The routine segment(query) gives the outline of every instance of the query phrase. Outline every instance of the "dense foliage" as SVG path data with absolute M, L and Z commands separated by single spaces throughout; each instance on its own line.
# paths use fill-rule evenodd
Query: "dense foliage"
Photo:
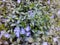
M 15 44 L 13 45 L 18 44 L 19 45 L 19 44 L 23 45 L 22 44 L 24 45 L 25 42 L 25 45 L 29 45 L 27 44 L 26 43 L 26 42 L 30 44 L 30 43 L 35 42 L 39 42 L 39 40 L 42 45 L 45 45 L 41 43 L 46 43 L 46 45 L 47 45 L 47 42 L 52 43 L 53 41 L 52 42 L 52 37 L 54 37 L 59 34 L 60 33 L 56 31 L 58 34 L 55 35 L 55 32 L 53 32 L 53 35 L 50 31 L 54 28 L 52 27 L 56 26 L 58 24 L 59 26 L 60 23 L 58 19 L 59 19 L 59 15 L 58 17 L 57 14 L 54 12 L 52 11 L 57 10 L 53 5 L 52 7 L 53 3 L 51 1 L 51 5 L 50 2 L 46 1 L 48 0 L 37 2 L 39 1 L 31 2 L 33 1 L 29 2 L 28 0 L 25 1 L 27 2 L 22 2 L 10 1 L 4 2 L 6 1 L 0 1 L 0 6 L 1 4 L 0 11 L 0 30 L 1 34 L 0 35 L 0 39 L 5 40 L 3 41 L 8 41 L 10 45 L 11 44 Z M 39 43 L 36 45 L 41 45 Z M 60 14 L 60 12 L 57 13 Z M 54 31 L 56 29 L 52 30 Z

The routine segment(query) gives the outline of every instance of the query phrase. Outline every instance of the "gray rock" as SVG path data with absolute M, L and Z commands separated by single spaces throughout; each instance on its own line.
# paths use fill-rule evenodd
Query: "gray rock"
M 30 45 L 40 45 L 40 43 L 39 42 L 35 42 Z
M 39 42 L 41 41 L 41 38 L 37 38 L 36 41 Z
M 33 43 L 34 41 L 32 37 L 28 37 L 24 40 L 30 43 Z

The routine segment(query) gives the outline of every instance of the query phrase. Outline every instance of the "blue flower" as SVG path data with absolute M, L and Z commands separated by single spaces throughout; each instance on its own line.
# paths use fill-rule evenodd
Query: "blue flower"
M 25 30 L 28 31 L 30 31 L 31 27 L 30 29 L 30 26 L 27 26 Z
M 29 15 L 33 15 L 33 12 L 32 11 L 28 11 Z
M 18 25 L 16 28 L 15 26 L 14 32 L 20 32 L 20 27 Z
M 0 33 L 0 38 L 1 40 L 2 36 Z
M 3 35 L 7 32 L 4 30 L 2 32 L 1 30 L 1 35 Z
M 49 18 L 53 19 L 54 17 L 54 15 L 53 15 Z
M 31 9 L 31 11 L 28 11 L 29 16 L 28 14 L 29 19 L 30 18 L 33 18 L 35 14 L 35 11 L 34 13 Z
M 24 28 L 21 28 L 21 30 L 20 34 L 25 34 L 26 33 Z
M 0 38 L 3 36 L 7 38 L 10 38 L 10 34 L 8 34 L 4 29 L 2 32 L 1 30 Z
M 16 36 L 16 37 L 20 37 L 20 29 L 18 25 L 16 28 L 15 26 L 14 32 Z
M 3 37 L 10 38 L 10 34 L 7 33 L 3 35 L 5 36 Z
M 15 33 L 16 37 L 20 38 L 18 37 L 20 37 L 20 33 L 18 32 Z
M 58 10 L 57 14 L 60 15 L 60 10 Z
M 26 36 L 30 36 L 30 34 L 32 33 L 28 32 L 27 31 Z
M 2 0 L 5 1 L 7 0 Z
M 17 0 L 17 3 L 20 3 L 21 1 L 22 0 Z
M 48 0 L 47 3 L 50 4 L 50 0 Z

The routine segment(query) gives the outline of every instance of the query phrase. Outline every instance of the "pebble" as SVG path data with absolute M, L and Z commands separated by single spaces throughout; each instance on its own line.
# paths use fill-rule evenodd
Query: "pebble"
M 53 39 L 54 42 L 58 41 L 58 40 L 55 36 Z
M 40 43 L 38 42 L 34 42 L 36 43 L 32 43 L 31 45 L 40 45 Z
M 1 42 L 0 40 L 0 45 L 3 43 Z
M 48 43 L 47 42 L 43 42 L 43 44 L 41 45 L 48 45 Z
M 34 41 L 35 40 L 31 37 L 27 37 L 25 40 L 30 43 L 33 43 Z
M 6 42 L 5 40 L 4 45 L 9 45 L 7 41 Z

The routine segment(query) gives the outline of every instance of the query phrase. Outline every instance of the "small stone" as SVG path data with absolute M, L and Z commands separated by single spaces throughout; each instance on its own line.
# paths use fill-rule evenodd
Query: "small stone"
M 27 42 L 31 43 L 35 42 L 34 41 L 32 37 L 27 37 L 26 40 Z
M 15 45 L 18 43 L 15 41 L 12 43 Z
M 41 45 L 48 45 L 48 43 L 47 42 L 43 42 L 43 44 Z
M 4 45 L 8 45 L 8 42 L 6 41 L 5 40 Z
M 39 38 L 35 39 L 39 41 L 36 42 L 40 42 L 42 40 Z
M 17 43 L 21 42 L 20 41 L 19 37 L 18 39 L 17 37 Z
M 38 42 L 34 42 L 36 43 L 32 43 L 32 45 L 40 45 L 40 43 Z
M 15 44 L 10 44 L 13 45 Z
M 1 42 L 0 40 L 0 45 L 3 43 Z

